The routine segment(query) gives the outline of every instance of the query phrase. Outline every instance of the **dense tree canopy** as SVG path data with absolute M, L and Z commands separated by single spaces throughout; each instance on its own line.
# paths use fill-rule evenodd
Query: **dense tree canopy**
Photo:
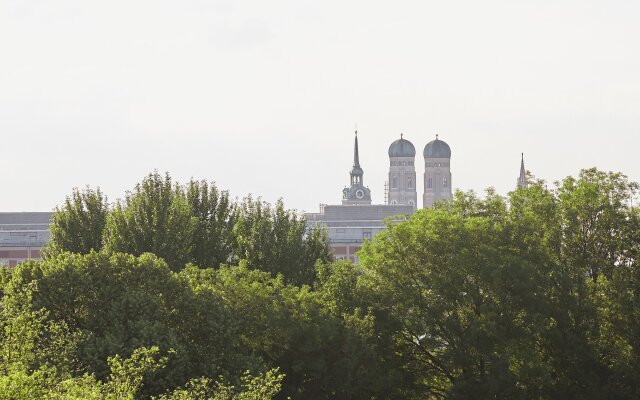
M 193 235 L 197 225 L 197 219 L 193 215 L 190 205 L 185 197 L 181 187 L 173 185 L 168 173 L 163 177 L 157 173 L 148 176 L 138 185 L 132 193 L 128 193 L 124 201 L 118 202 L 109 215 L 104 233 L 105 248 L 109 251 L 116 252 L 123 252 L 136 255 L 150 252 L 164 258 L 172 269 L 177 270 L 181 268 L 193 259 L 194 242 Z
M 304 219 L 278 202 L 273 206 L 250 197 L 238 202 L 207 182 L 191 181 L 186 187 L 173 183 L 168 175 L 151 174 L 123 200 L 110 209 L 99 191 L 75 192 L 54 217 L 53 238 L 45 261 L 25 263 L 0 273 L 0 398 L 30 398 L 287 399 L 639 399 L 640 393 L 640 210 L 634 204 L 639 186 L 621 174 L 589 169 L 549 187 L 531 177 L 529 185 L 502 196 L 489 189 L 484 197 L 458 191 L 451 202 L 417 212 L 405 221 L 390 223 L 389 228 L 362 247 L 359 266 L 345 261 L 331 263 L 325 231 L 306 229 Z
M 100 189 L 87 188 L 81 192 L 75 189 L 62 208 L 56 209 L 51 226 L 52 235 L 46 254 L 52 257 L 63 252 L 86 254 L 93 250 L 104 250 L 112 253 L 121 252 L 138 256 L 144 253 L 152 253 L 164 259 L 173 271 L 179 271 L 190 263 L 201 268 L 216 268 L 225 263 L 238 264 L 241 259 L 247 261 L 251 267 L 270 272 L 274 277 L 281 273 L 286 281 L 298 284 L 312 284 L 315 278 L 315 262 L 327 262 L 332 260 L 326 233 L 321 227 L 307 227 L 304 217 L 293 210 L 288 210 L 280 199 L 274 206 L 249 196 L 242 201 L 231 201 L 228 192 L 219 190 L 214 183 L 192 180 L 185 186 L 173 182 L 169 174 L 162 175 L 155 171 L 145 177 L 132 191 L 110 208 Z
M 273 208 L 268 204 L 248 197 L 237 208 L 237 222 L 234 228 L 235 243 L 233 254 L 235 260 L 246 260 L 250 268 L 258 269 L 269 272 L 273 275 L 282 274 L 286 280 L 298 284 L 311 284 L 315 276 L 315 262 L 330 262 L 331 256 L 327 242 L 327 238 L 321 228 L 313 227 L 308 231 L 305 221 L 294 212 L 285 209 L 283 202 L 279 200 Z
M 50 229 L 51 238 L 46 250 L 49 254 L 54 255 L 66 251 L 78 253 L 87 253 L 92 250 L 99 251 L 103 245 L 103 233 L 109 209 L 107 199 L 100 190 L 87 187 L 81 191 L 77 188 L 73 190 L 71 195 L 67 197 L 62 207 L 56 209 Z

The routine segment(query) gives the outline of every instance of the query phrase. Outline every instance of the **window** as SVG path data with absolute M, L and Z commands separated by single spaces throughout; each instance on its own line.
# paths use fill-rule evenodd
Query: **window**
M 443 187 L 446 188 L 447 188 L 448 182 L 446 177 L 444 177 L 443 180 Z
M 408 177 L 408 182 L 407 182 L 409 190 L 410 189 L 411 189 L 413 185 L 412 178 L 413 177 Z
M 427 188 L 432 188 L 432 178 L 430 178 L 428 179 Z
M 368 240 L 372 239 L 371 238 L 371 232 L 369 231 L 364 231 L 363 234 L 363 239 Z
M 397 176 L 393 176 L 392 179 L 392 188 L 397 188 Z

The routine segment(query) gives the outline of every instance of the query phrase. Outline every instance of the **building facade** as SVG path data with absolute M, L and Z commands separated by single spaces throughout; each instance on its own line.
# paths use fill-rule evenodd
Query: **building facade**
M 403 138 L 402 133 L 400 138 L 391 144 L 388 151 L 389 161 L 388 188 L 388 204 L 393 205 L 412 205 L 415 211 L 417 204 L 417 187 L 415 163 L 415 155 L 416 153 L 414 145 L 409 141 Z
M 319 224 L 326 228 L 335 259 L 346 259 L 358 263 L 357 254 L 364 242 L 371 239 L 378 233 L 386 229 L 386 224 L 403 219 L 410 215 L 416 210 L 417 198 L 415 163 L 415 148 L 412 143 L 402 137 L 391 144 L 388 152 L 390 165 L 389 172 L 389 199 L 388 204 L 371 205 L 371 192 L 369 188 L 364 186 L 363 179 L 364 172 L 359 161 L 358 137 L 356 131 L 354 143 L 354 161 L 350 173 L 350 186 L 343 188 L 342 205 L 321 205 L 318 213 L 306 213 L 307 224 L 311 226 Z
M 437 134 L 436 139 L 428 143 L 425 147 L 423 153 L 425 165 L 424 182 L 423 208 L 431 208 L 433 204 L 439 201 L 452 199 L 452 185 L 451 162 L 451 150 L 448 144 L 441 140 L 440 141 Z
M 397 220 L 413 213 L 415 207 L 408 205 L 321 205 L 319 213 L 306 213 L 307 225 L 321 224 L 327 229 L 331 247 L 336 260 L 345 259 L 358 263 L 357 254 L 365 240 L 372 239 L 378 233 L 386 229 L 385 219 Z
M 45 245 L 49 238 L 49 225 L 53 214 L 49 212 L 5 212 L 0 214 L 0 266 L 5 266 L 14 267 L 19 263 L 31 259 L 41 259 L 41 250 Z

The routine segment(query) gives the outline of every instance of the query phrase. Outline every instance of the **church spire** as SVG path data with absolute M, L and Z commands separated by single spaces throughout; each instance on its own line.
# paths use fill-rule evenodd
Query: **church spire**
M 521 157 L 522 155 L 521 162 L 520 173 L 517 184 L 518 188 L 522 188 L 527 186 L 528 182 L 527 183 L 526 171 L 524 163 L 524 157 L 522 152 Z
M 357 134 L 358 133 L 356 129 L 355 131 L 355 136 L 354 155 L 354 162 L 353 167 L 356 167 L 360 168 L 359 159 L 358 139 Z
M 350 171 L 350 187 L 343 190 L 343 198 L 342 203 L 351 205 L 358 204 L 371 204 L 371 199 L 370 190 L 363 185 L 363 170 L 360 165 L 359 160 L 359 153 L 357 132 L 357 128 L 355 132 L 354 149 L 354 158 L 353 165 Z
M 351 185 L 360 184 L 360 186 L 363 182 L 363 170 L 360 165 L 359 160 L 359 152 L 358 143 L 357 130 L 355 131 L 354 154 L 354 159 L 352 168 L 350 172 L 351 180 Z

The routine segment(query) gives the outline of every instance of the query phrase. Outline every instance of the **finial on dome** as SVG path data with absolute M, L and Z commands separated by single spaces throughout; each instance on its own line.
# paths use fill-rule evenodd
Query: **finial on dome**
M 403 133 L 400 134 L 402 140 L 403 137 Z
M 440 135 L 436 134 L 436 140 L 438 140 L 438 136 Z

